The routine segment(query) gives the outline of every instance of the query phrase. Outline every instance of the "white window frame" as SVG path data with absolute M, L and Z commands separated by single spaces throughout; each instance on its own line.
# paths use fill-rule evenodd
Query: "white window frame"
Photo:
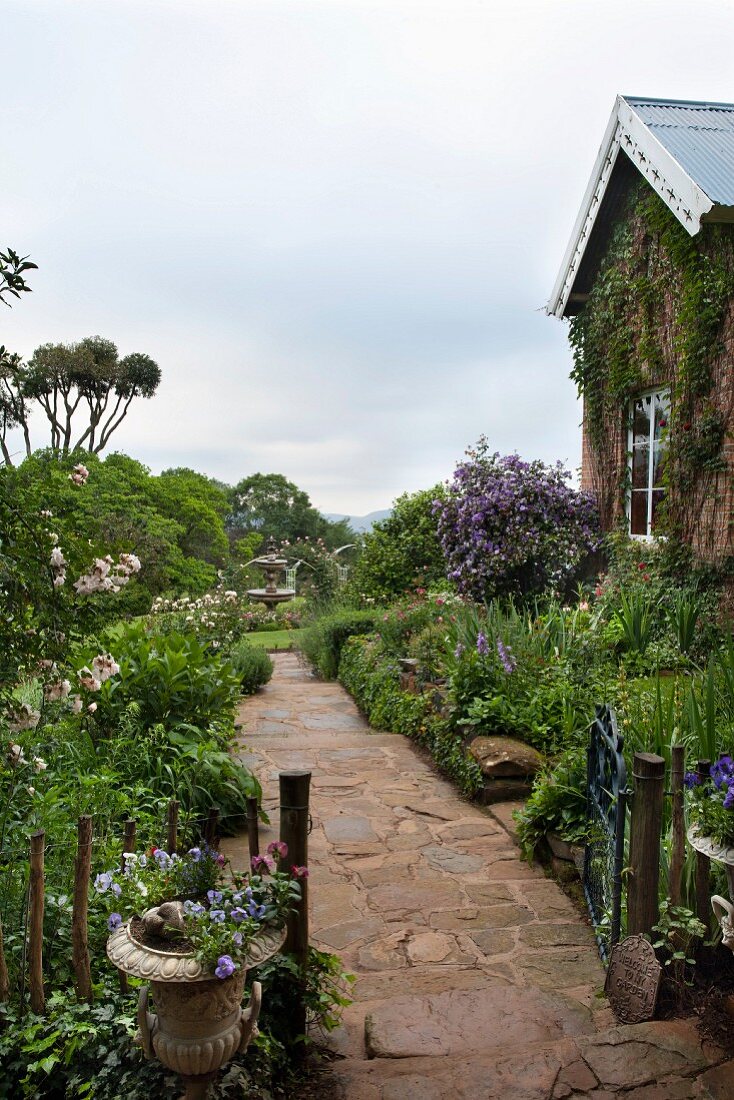
M 654 461 L 654 424 L 655 396 L 664 396 L 670 406 L 670 386 L 664 386 L 643 391 L 632 397 L 628 403 L 627 464 L 629 483 L 626 505 L 628 533 L 631 538 L 640 541 L 649 542 L 661 537 L 653 533 L 651 529 L 652 518 Z M 637 402 L 650 397 L 650 411 L 648 425 L 649 437 L 648 468 L 648 485 L 644 491 L 647 495 L 647 534 L 631 533 L 632 518 L 632 501 L 633 487 L 632 483 L 634 451 L 634 407 Z

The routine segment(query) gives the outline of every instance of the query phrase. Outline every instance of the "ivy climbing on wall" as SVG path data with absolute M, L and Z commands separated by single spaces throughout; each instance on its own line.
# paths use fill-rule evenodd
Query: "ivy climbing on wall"
M 665 534 L 690 543 L 707 500 L 710 506 L 722 489 L 722 474 L 725 469 L 724 445 L 734 412 L 734 385 L 731 359 L 734 348 L 734 225 L 707 225 L 692 238 L 648 184 L 641 178 L 630 192 L 611 233 L 587 302 L 569 324 L 574 363 L 571 375 L 584 399 L 586 436 L 603 519 L 608 527 L 612 518 L 624 516 L 623 504 L 628 485 L 626 453 L 629 401 L 635 395 L 652 388 L 670 386 L 672 407 L 667 435 Z M 710 560 L 715 553 L 713 533 L 705 548 L 706 532 L 698 532 L 699 548 Z

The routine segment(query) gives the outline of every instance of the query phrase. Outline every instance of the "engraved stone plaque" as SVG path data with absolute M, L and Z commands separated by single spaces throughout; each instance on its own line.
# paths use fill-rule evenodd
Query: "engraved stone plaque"
M 663 970 L 656 958 L 651 943 L 641 935 L 632 935 L 613 948 L 605 985 L 605 989 L 617 1018 L 624 1023 L 637 1023 L 653 1019 Z

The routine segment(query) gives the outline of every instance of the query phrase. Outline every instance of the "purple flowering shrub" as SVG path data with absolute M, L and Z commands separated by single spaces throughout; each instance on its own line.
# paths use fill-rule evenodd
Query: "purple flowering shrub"
M 457 468 L 445 498 L 435 501 L 439 535 L 447 565 L 448 578 L 464 596 L 480 601 L 498 595 L 530 595 L 563 588 L 585 557 L 599 546 L 598 518 L 592 497 L 569 486 L 569 474 L 562 465 L 548 466 L 539 461 L 527 462 L 514 455 L 489 454 L 484 437 Z

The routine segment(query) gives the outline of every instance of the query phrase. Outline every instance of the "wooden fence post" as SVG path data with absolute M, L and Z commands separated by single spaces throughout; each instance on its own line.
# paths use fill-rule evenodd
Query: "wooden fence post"
M 74 867 L 74 886 L 72 910 L 72 959 L 78 999 L 91 1003 L 93 999 L 91 972 L 88 945 L 88 901 L 91 866 L 92 831 L 92 818 L 88 815 L 82 815 L 78 821 L 77 849 Z
M 712 910 L 710 900 L 711 896 L 710 885 L 710 862 L 708 857 L 702 853 L 697 851 L 695 855 L 695 883 L 696 915 L 709 930 L 711 926 Z M 710 777 L 710 761 L 706 759 L 697 760 L 697 774 L 702 782 Z
M 127 819 L 124 824 L 123 845 L 122 850 L 123 856 L 121 859 L 121 871 L 124 872 L 126 863 L 123 855 L 134 852 L 136 847 L 136 819 Z
M 673 905 L 679 906 L 681 902 L 681 883 L 685 855 L 684 786 L 684 766 L 685 750 L 683 745 L 673 745 L 672 750 L 671 783 L 672 809 L 672 840 L 669 879 L 669 896 Z
M 10 996 L 10 989 L 9 976 L 4 951 L 4 945 L 2 929 L 2 925 L 0 922 L 0 1003 L 8 1003 Z
M 257 797 L 247 797 L 247 819 L 248 841 L 250 859 L 259 854 L 258 808 L 258 801 Z
M 44 870 L 45 832 L 41 830 L 31 835 L 29 895 L 29 921 L 28 944 L 30 1003 L 33 1012 L 38 1015 L 45 1014 L 45 1001 L 42 960 L 43 944 L 44 894 Z
M 628 895 L 627 935 L 650 932 L 659 915 L 658 891 L 661 835 L 665 777 L 665 761 L 661 756 L 649 753 L 635 753 L 633 767 L 635 783 L 632 807 L 630 843 L 630 869 Z
M 125 872 L 126 861 L 124 857 L 125 853 L 131 853 L 135 852 L 136 844 L 136 819 L 127 819 L 124 824 L 123 843 L 121 861 L 121 871 Z M 127 974 L 123 971 L 118 969 L 118 974 L 121 993 L 125 994 L 129 992 L 129 984 Z
M 280 839 L 288 845 L 287 866 L 308 866 L 309 793 L 311 773 L 306 771 L 279 772 Z M 293 913 L 288 918 L 286 939 L 283 950 L 293 954 L 304 976 L 307 968 L 309 938 L 308 915 L 308 879 L 304 877 L 299 880 L 301 887 L 301 897 Z M 306 1011 L 302 998 L 295 1006 L 289 1024 L 293 1036 L 305 1035 L 306 1026 Z
M 216 848 L 219 838 L 219 807 L 212 807 L 209 811 L 206 823 L 205 822 L 204 838 L 209 847 Z
M 167 822 L 167 850 L 170 855 L 176 853 L 178 841 L 178 826 L 179 804 L 178 800 L 171 800 L 168 807 Z

